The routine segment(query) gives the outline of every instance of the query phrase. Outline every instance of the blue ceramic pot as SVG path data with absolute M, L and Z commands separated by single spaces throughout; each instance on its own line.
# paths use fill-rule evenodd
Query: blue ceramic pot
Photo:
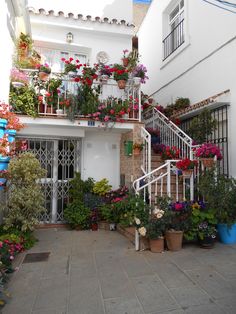
M 11 129 L 7 129 L 6 131 L 5 129 L 5 134 L 8 134 L 8 139 L 9 143 L 13 143 L 15 140 L 16 130 Z
M 7 170 L 9 161 L 10 159 L 10 157 L 6 156 L 4 156 L 4 157 L 0 155 L 0 171 Z
M 7 124 L 7 120 L 5 119 L 0 119 L 0 138 L 3 138 L 5 132 L 5 128 Z
M 160 137 L 159 136 L 151 135 L 151 145 L 153 146 L 155 144 L 160 144 Z
M 217 224 L 217 228 L 220 239 L 221 242 L 225 244 L 235 244 L 236 242 L 236 223 L 228 227 L 227 224 Z

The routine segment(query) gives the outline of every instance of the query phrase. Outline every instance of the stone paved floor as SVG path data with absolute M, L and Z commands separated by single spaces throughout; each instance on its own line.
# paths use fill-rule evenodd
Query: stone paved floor
M 228 246 L 217 243 L 215 248 L 211 250 L 206 250 L 193 246 L 186 246 L 179 252 L 152 253 L 147 251 L 141 252 L 135 252 L 132 245 L 121 235 L 116 232 L 104 231 L 68 231 L 64 229 L 51 229 L 36 231 L 39 242 L 28 252 L 51 252 L 49 260 L 44 262 L 21 264 L 18 271 L 13 274 L 8 288 L 12 296 L 10 301 L 3 310 L 2 314 L 128 314 L 198 314 L 209 314 L 236 313 L 236 246 Z

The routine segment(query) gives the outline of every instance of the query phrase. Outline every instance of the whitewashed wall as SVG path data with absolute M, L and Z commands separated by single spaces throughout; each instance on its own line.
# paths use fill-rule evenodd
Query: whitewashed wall
M 91 177 L 98 181 L 104 178 L 108 179 L 113 188 L 118 188 L 120 183 L 120 134 L 112 133 L 108 131 L 101 130 L 94 132 L 86 132 L 85 137 L 83 140 L 82 153 L 81 173 L 83 179 L 88 179 L 86 178 Z
M 85 0 L 71 0 L 67 1 L 61 0 L 29 0 L 29 7 L 39 8 L 37 9 L 43 8 L 46 10 L 53 10 L 56 12 L 62 11 L 66 13 L 72 13 L 77 14 L 90 15 L 95 17 L 98 16 L 103 18 L 106 17 L 114 19 L 115 18 L 120 20 L 124 20 L 132 23 L 132 0 L 89 0 L 83 1 Z
M 145 93 L 153 96 L 160 104 L 165 105 L 172 102 L 178 97 L 189 97 L 192 104 L 212 96 L 230 88 L 229 136 L 230 160 L 230 173 L 236 177 L 236 165 L 233 161 L 233 157 L 236 153 L 236 140 L 233 131 L 234 120 L 236 117 L 236 74 L 235 70 L 236 58 L 236 38 L 235 34 L 236 22 L 235 14 L 225 11 L 207 4 L 202 1 L 195 1 L 185 0 L 185 20 L 187 28 L 186 39 L 186 43 L 164 62 L 162 60 L 162 49 L 163 31 L 162 13 L 171 1 L 161 0 L 154 0 L 144 21 L 139 32 L 139 44 L 142 61 L 147 65 L 150 79 L 144 88 Z M 147 35 L 154 29 L 152 38 Z

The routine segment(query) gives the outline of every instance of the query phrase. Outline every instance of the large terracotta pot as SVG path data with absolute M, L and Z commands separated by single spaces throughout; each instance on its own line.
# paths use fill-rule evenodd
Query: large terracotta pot
M 164 237 L 161 237 L 157 239 L 151 239 L 149 240 L 150 246 L 150 248 L 151 252 L 156 253 L 162 253 L 164 250 Z
M 182 170 L 182 173 L 184 177 L 190 178 L 191 177 L 193 173 L 193 169 L 189 169 L 185 170 Z
M 48 79 L 49 75 L 48 73 L 43 72 L 39 72 L 39 79 L 43 81 L 46 81 Z
M 170 251 L 178 251 L 182 249 L 183 233 L 183 231 L 176 231 L 168 230 L 165 235 L 167 246 Z
M 125 89 L 126 83 L 126 81 L 124 80 L 118 80 L 117 82 L 119 89 Z

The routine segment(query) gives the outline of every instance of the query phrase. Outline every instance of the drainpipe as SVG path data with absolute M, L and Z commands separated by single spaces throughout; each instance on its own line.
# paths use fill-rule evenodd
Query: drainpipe
M 16 36 L 18 36 L 20 33 L 21 32 L 31 35 L 31 28 L 29 15 L 28 8 L 28 0 L 11 0 L 11 3 L 15 13 L 15 15 L 17 19 L 17 32 Z

